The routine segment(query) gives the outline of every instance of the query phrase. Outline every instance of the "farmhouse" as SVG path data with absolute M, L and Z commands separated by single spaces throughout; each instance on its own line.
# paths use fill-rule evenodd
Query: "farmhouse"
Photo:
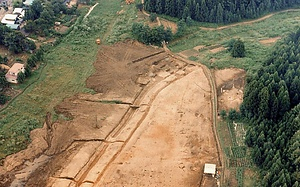
M 18 83 L 17 81 L 18 73 L 22 72 L 24 73 L 25 71 L 24 64 L 19 63 L 15 63 L 8 71 L 5 76 L 7 81 L 11 83 Z
M 205 164 L 204 169 L 204 174 L 211 174 L 212 176 L 213 178 L 216 173 L 216 164 Z

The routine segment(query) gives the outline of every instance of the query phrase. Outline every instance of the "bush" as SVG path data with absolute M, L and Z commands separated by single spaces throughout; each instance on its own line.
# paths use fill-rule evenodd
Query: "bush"
M 150 21 L 153 22 L 157 19 L 157 14 L 155 13 L 151 13 L 150 16 Z
M 9 99 L 9 97 L 3 94 L 0 94 L 0 104 L 2 105 L 6 103 Z

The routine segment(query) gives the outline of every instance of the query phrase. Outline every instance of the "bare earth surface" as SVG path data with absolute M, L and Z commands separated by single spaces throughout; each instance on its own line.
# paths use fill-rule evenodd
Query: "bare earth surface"
M 219 70 L 215 71 L 215 78 L 217 86 L 218 104 L 219 108 L 218 106 L 219 111 L 222 110 L 227 110 L 227 111 L 232 108 L 233 109 L 239 110 L 239 107 L 242 102 L 245 80 L 246 73 L 244 70 L 231 68 L 232 69 L 227 69 Z
M 212 126 L 211 93 L 209 82 L 200 66 L 192 65 L 174 58 L 160 49 L 155 49 L 136 42 L 127 41 L 110 46 L 100 46 L 97 60 L 94 64 L 96 70 L 94 74 L 86 80 L 87 86 L 95 90 L 97 94 L 79 94 L 65 100 L 55 108 L 61 119 L 51 123 L 51 116 L 48 115 L 44 128 L 36 130 L 32 133 L 33 142 L 28 149 L 14 155 L 9 156 L 4 162 L 4 166 L 0 168 L 1 178 L 0 186 L 51 186 L 55 187 L 68 186 L 171 186 L 198 186 L 202 182 L 202 186 L 217 186 L 216 180 L 211 177 L 202 181 L 204 163 L 219 163 L 216 144 Z

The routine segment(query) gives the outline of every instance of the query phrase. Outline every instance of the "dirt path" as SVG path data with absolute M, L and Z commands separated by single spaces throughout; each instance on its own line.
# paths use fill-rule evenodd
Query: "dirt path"
M 89 11 L 88 12 L 84 17 L 83 19 L 86 19 L 92 11 L 99 3 L 96 3 L 94 6 L 90 7 Z
M 213 31 L 217 30 L 221 30 L 237 26 L 241 25 L 245 25 L 254 23 L 262 21 L 267 19 L 273 16 L 273 15 L 285 12 L 298 11 L 300 10 L 298 9 L 287 9 L 289 10 L 285 10 L 274 13 L 272 13 L 257 19 L 249 21 L 245 21 L 237 23 L 224 26 L 215 28 L 203 27 L 199 27 L 203 30 Z

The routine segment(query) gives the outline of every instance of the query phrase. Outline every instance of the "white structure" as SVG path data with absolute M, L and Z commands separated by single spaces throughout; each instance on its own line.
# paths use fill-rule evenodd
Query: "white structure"
M 33 2 L 33 0 L 27 0 L 24 2 L 22 3 L 27 6 L 31 6 Z
M 204 174 L 211 174 L 212 176 L 213 178 L 216 173 L 216 164 L 205 164 L 204 169 Z
M 23 18 L 25 15 L 25 10 L 22 8 L 16 8 L 13 10 L 13 14 L 19 15 L 18 16 L 18 17 Z
M 24 74 L 25 70 L 24 64 L 19 63 L 15 63 L 8 71 L 5 76 L 7 81 L 11 83 L 18 83 L 17 79 L 18 75 L 19 72 L 23 72 Z
M 15 23 L 17 19 L 18 15 L 14 14 L 5 14 L 5 15 L 1 21 L 2 24 L 15 24 Z

